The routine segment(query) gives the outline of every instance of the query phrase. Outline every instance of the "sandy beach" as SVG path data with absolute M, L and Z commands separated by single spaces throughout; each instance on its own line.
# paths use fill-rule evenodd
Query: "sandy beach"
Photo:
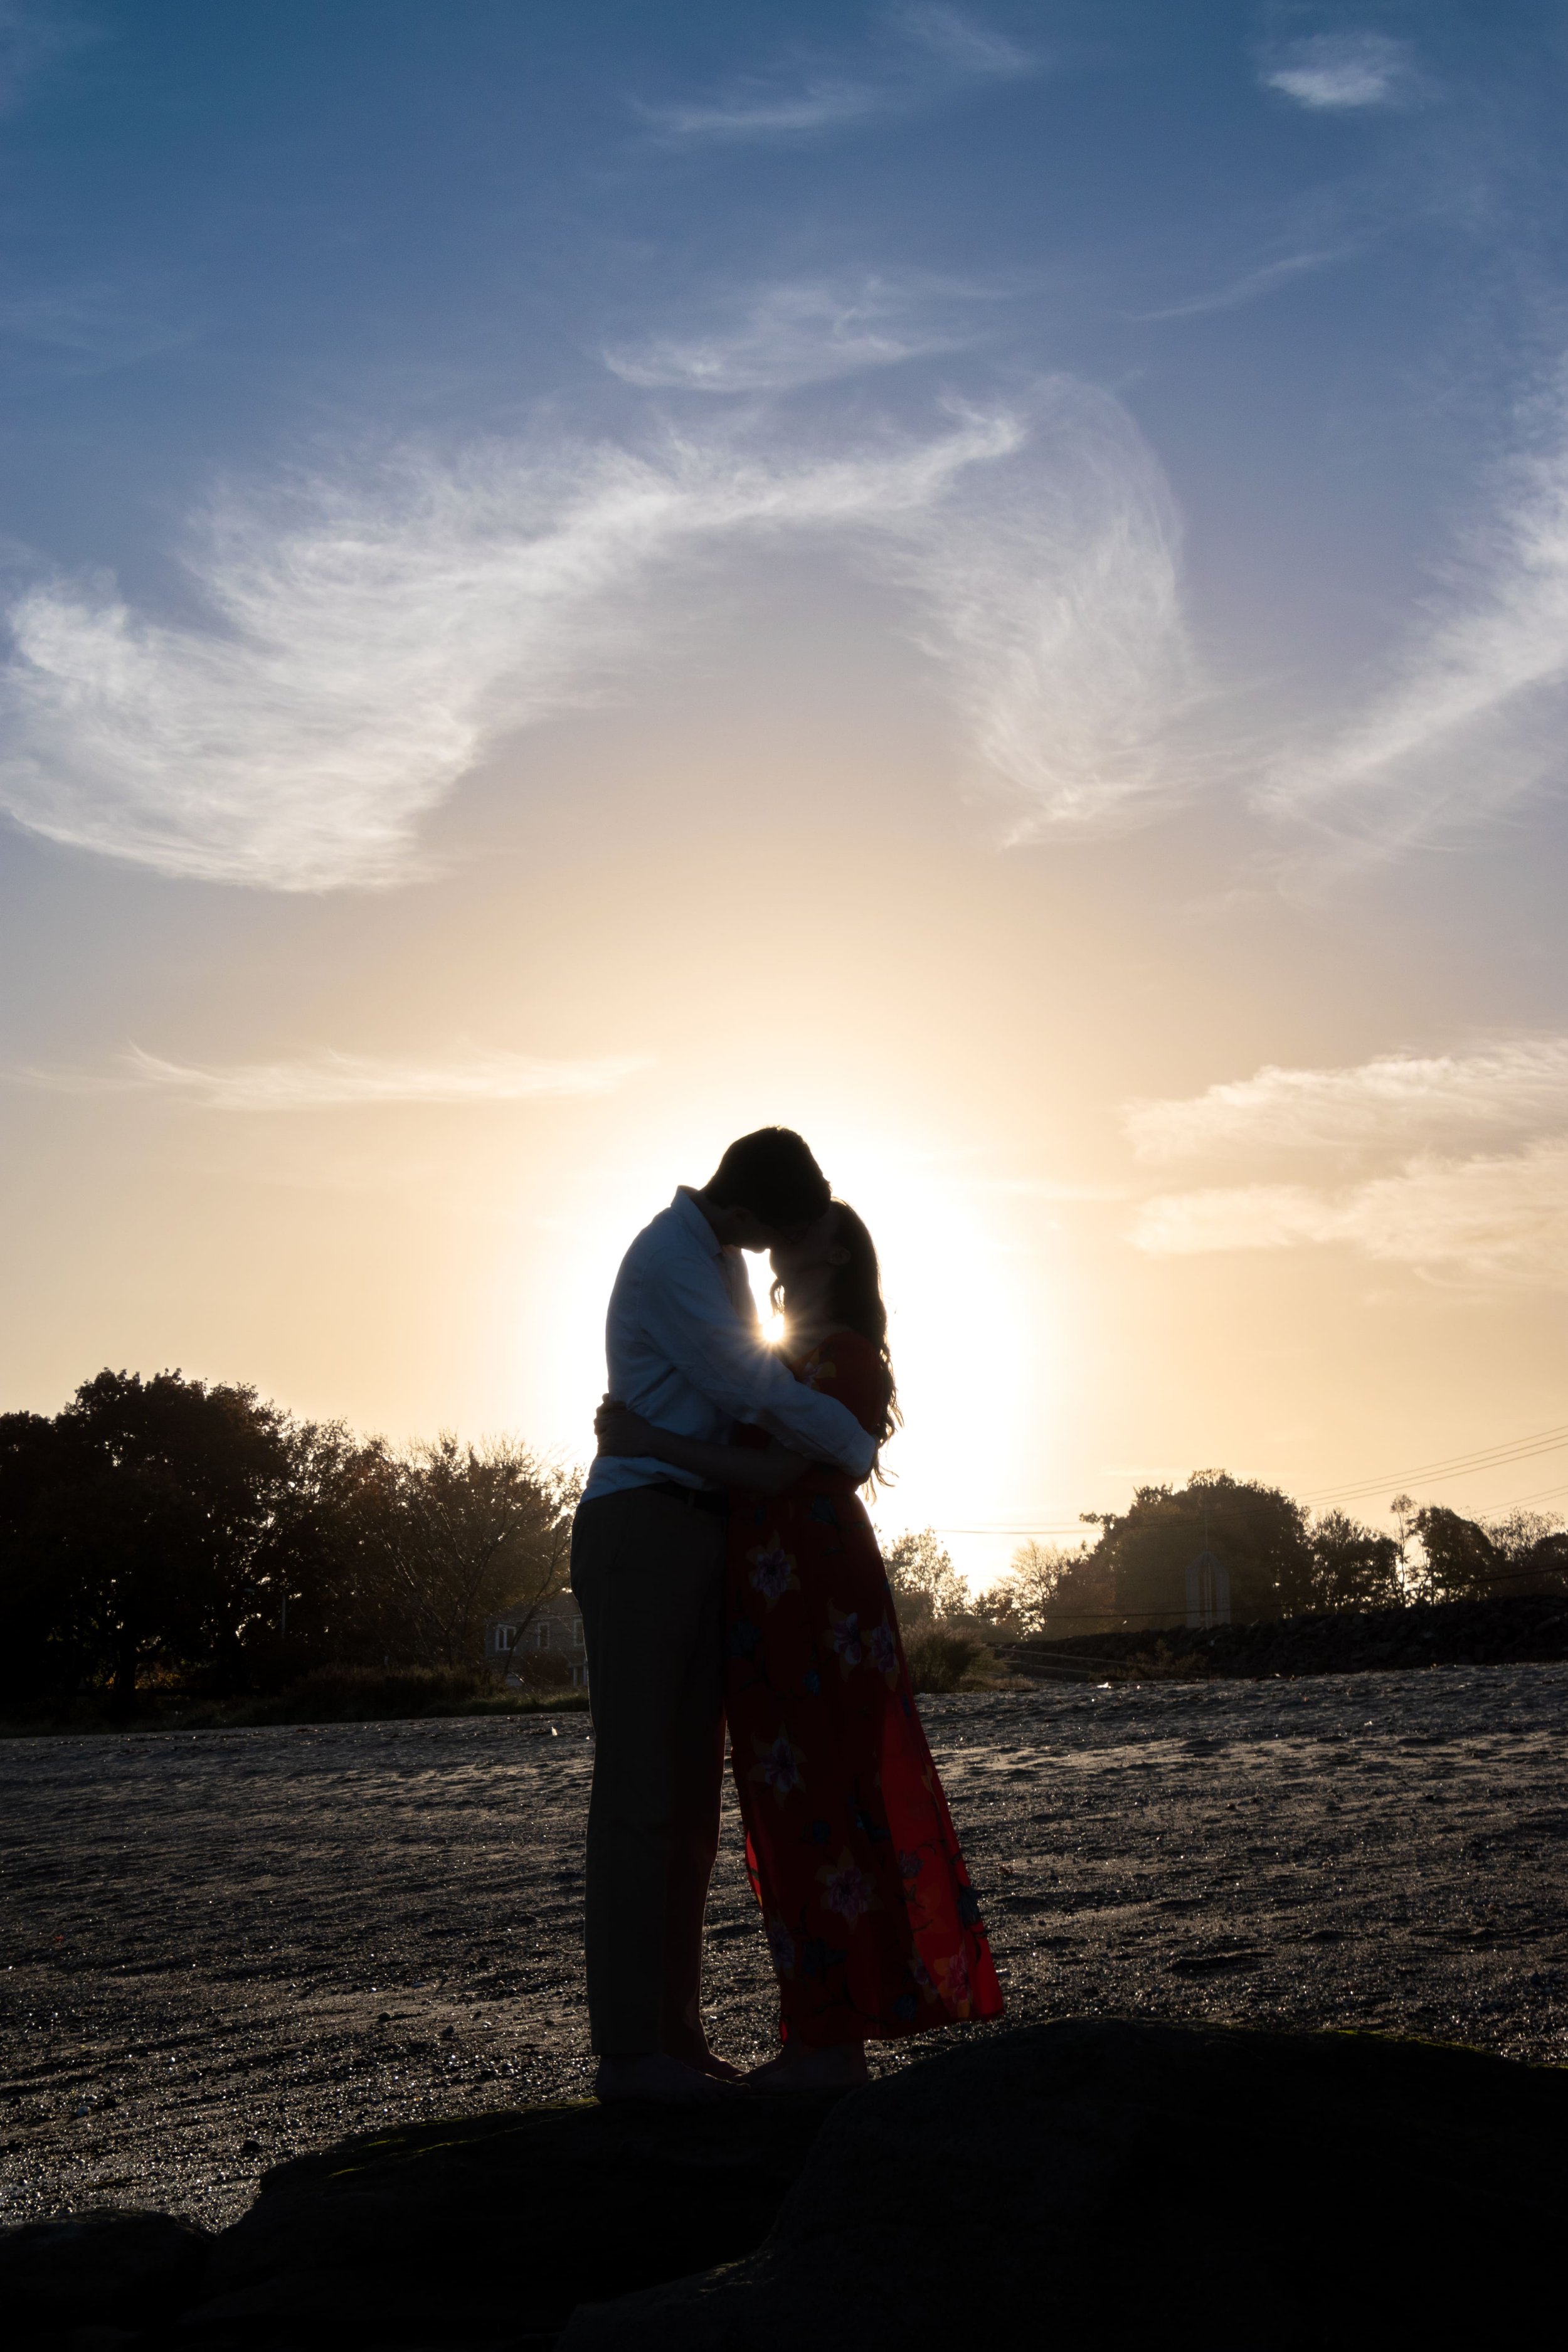
M 107 2202 L 159 2206 L 221 2226 L 238 2215 L 268 2165 L 374 2124 L 583 2095 L 590 2076 L 580 1961 L 582 1835 L 593 1751 L 585 1717 L 523 1717 L 0 1742 L 4 1801 L 0 2216 L 9 2221 Z M 1551 2063 L 1568 2060 L 1568 1665 L 1531 1665 L 1243 1683 L 1072 1687 L 926 1701 L 926 1719 L 991 1927 L 1010 2013 L 1018 2020 L 1110 2012 L 1404 2031 Z M 716 2047 L 744 2062 L 772 2048 L 773 2008 L 763 1941 L 742 1871 L 732 1804 L 710 1911 L 710 2032 Z M 875 2050 L 877 2066 L 904 2063 L 919 2042 Z

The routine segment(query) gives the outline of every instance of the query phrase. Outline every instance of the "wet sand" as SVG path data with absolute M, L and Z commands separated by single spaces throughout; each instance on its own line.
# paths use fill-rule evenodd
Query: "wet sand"
M 238 2215 L 268 2165 L 389 2118 L 422 2118 L 584 2094 L 590 2079 L 580 1959 L 581 1846 L 592 1756 L 584 1717 L 563 1714 L 552 1730 L 525 1718 L 0 1741 L 5 1831 L 0 1895 L 0 2221 L 109 2203 L 153 2205 L 221 2225 Z M 1016 2020 L 1107 2012 L 1408 2031 L 1550 2063 L 1568 2063 L 1568 1664 L 1243 1682 L 1068 1688 L 928 1700 L 924 1710 Z M 742 1873 L 732 1804 L 710 1911 L 710 2035 L 742 2063 L 773 2047 L 772 1989 L 760 1927 Z M 877 2065 L 900 2064 L 930 2039 L 876 2050 Z

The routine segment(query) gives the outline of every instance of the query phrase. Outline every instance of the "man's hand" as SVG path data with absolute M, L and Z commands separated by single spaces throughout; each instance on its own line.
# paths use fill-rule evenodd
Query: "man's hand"
M 612 1456 L 648 1456 L 652 1452 L 651 1442 L 656 1434 L 653 1425 L 616 1399 L 605 1396 L 595 1413 L 595 1425 L 599 1453 Z

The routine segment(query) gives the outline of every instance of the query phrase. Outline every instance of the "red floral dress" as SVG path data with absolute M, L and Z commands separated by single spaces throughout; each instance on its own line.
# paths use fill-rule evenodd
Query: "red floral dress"
M 751 1882 L 763 1915 L 782 1997 L 782 2038 L 808 2046 L 907 2035 L 960 2020 L 999 2016 L 1004 2006 L 981 1916 L 916 1706 L 878 1541 L 848 1474 L 820 1467 L 776 1498 L 737 1493 L 730 1517 L 726 1603 L 726 1705 Z M 870 1343 L 849 1332 L 837 1334 L 793 1368 L 798 1379 L 847 1404 L 868 1429 L 879 1425 L 880 1367 Z

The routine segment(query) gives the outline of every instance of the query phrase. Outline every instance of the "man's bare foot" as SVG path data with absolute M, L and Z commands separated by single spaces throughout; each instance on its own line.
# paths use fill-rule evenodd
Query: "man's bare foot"
M 689 2061 L 701 2074 L 721 2083 L 739 2084 L 746 2079 L 743 2070 L 724 2060 L 710 2050 L 705 2050 Z
M 682 2027 L 666 2032 L 662 2045 L 668 2054 L 704 2075 L 717 2082 L 737 2084 L 744 2079 L 743 2070 L 737 2068 L 710 2050 L 700 2028 Z
M 602 2104 L 634 2101 L 677 2105 L 711 2104 L 731 2095 L 728 2084 L 664 2052 L 601 2057 L 595 2081 L 595 2095 Z
M 756 2067 L 745 2077 L 746 2089 L 768 2093 L 799 2092 L 857 2088 L 869 2081 L 863 2043 L 845 2042 L 820 2049 L 787 2049 L 778 2057 Z

